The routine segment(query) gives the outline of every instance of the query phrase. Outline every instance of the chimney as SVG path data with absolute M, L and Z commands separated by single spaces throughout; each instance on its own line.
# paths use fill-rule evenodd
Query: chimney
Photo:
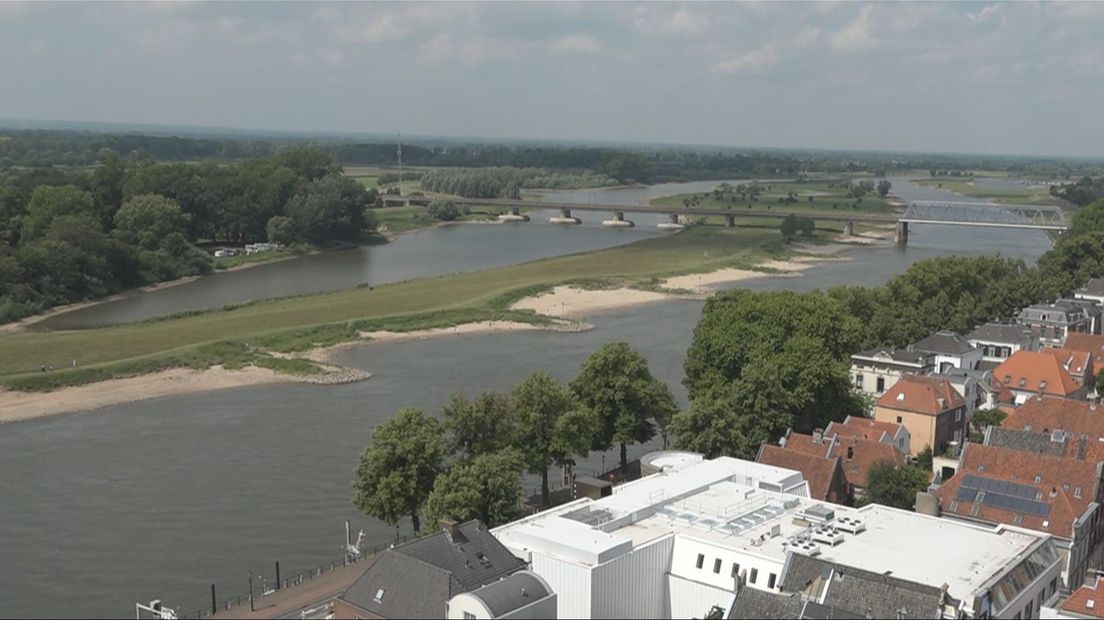
M 823 440 L 823 429 L 817 428 L 813 430 L 813 444 L 821 444 Z
M 458 522 L 450 519 L 441 519 L 438 523 L 439 528 L 445 532 L 450 542 L 455 542 L 458 532 Z

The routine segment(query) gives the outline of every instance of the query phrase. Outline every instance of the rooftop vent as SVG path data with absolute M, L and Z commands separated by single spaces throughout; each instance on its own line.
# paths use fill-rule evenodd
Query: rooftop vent
M 901 402 L 905 400 L 905 395 L 903 392 L 899 392 L 896 398 L 897 402 Z
M 1065 438 L 1064 432 L 1060 429 L 1054 429 L 1051 433 L 1051 442 L 1063 442 Z
M 857 534 L 865 530 L 865 523 L 860 519 L 845 516 L 841 516 L 836 519 L 835 524 L 836 529 L 853 534 Z
M 1025 386 L 1027 381 L 1026 378 L 1021 378 L 1018 383 L 1019 386 L 1021 387 Z

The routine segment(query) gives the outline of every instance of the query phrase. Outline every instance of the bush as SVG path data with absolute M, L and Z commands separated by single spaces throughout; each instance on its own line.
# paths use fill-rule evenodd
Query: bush
M 441 221 L 452 221 L 456 219 L 460 216 L 460 210 L 453 202 L 446 200 L 433 200 L 426 209 L 429 215 Z

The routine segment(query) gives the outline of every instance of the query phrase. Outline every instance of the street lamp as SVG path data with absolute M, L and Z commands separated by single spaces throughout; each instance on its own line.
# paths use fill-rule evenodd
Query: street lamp
M 255 611 L 253 594 L 252 585 L 252 571 L 249 571 L 249 599 L 251 612 Z

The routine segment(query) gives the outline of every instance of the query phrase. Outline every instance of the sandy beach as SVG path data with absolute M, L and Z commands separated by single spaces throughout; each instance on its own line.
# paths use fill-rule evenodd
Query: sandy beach
M 615 309 L 669 299 L 673 296 L 664 293 L 625 288 L 593 290 L 575 288 L 568 286 L 557 286 L 549 292 L 523 299 L 513 305 L 512 309 L 533 311 L 547 316 L 578 319 L 596 311 Z

